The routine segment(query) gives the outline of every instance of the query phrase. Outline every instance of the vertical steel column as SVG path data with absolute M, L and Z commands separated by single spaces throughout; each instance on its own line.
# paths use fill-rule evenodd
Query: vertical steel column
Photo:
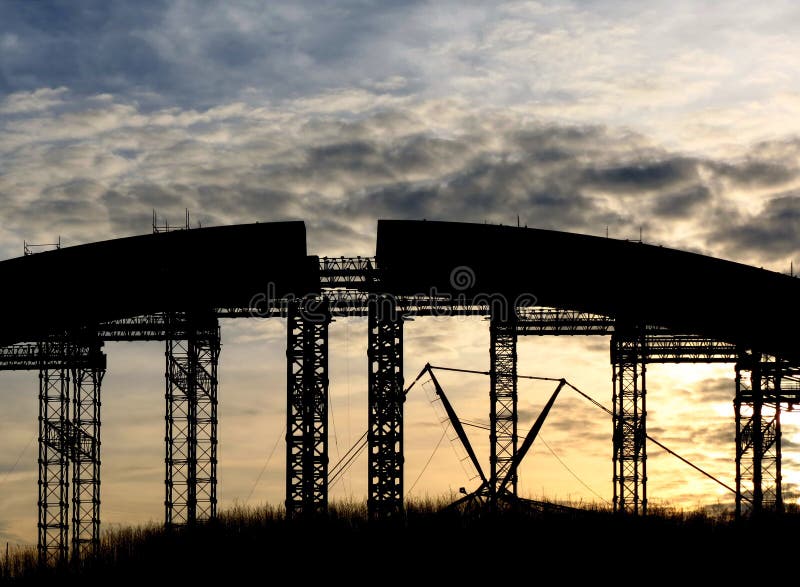
M 646 353 L 645 338 L 642 333 L 621 334 L 619 331 L 612 336 L 611 347 L 611 360 L 613 367 L 613 461 L 614 473 L 613 480 L 614 488 L 613 507 L 615 512 L 646 515 L 647 504 L 646 443 Z
M 68 547 L 69 481 L 70 434 L 69 407 L 69 372 L 65 367 L 55 368 L 50 365 L 39 368 L 39 412 L 38 421 L 39 429 L 38 486 L 39 490 L 38 505 L 38 552 L 40 563 L 61 563 L 66 562 Z M 65 366 L 68 353 L 67 343 L 61 341 L 39 342 L 39 354 L 45 361 L 51 358 L 58 358 L 61 364 Z
M 745 383 L 742 379 L 742 359 L 735 366 L 735 395 L 733 403 L 734 407 L 735 427 L 735 515 L 738 520 L 745 512 L 745 489 L 742 481 L 748 474 L 748 461 L 743 459 L 745 452 L 749 448 L 750 436 L 745 437 L 745 422 L 749 419 L 749 415 L 745 413 L 744 407 Z
M 196 323 L 196 332 L 200 335 L 194 340 L 195 374 L 195 406 L 196 430 L 194 437 L 196 444 L 195 455 L 196 459 L 195 488 L 194 494 L 196 506 L 195 520 L 204 521 L 215 519 L 217 515 L 217 452 L 218 442 L 217 429 L 218 419 L 217 415 L 218 399 L 218 363 L 220 351 L 220 331 L 216 317 L 207 317 L 205 321 Z
M 395 301 L 390 298 L 379 297 L 370 301 L 368 312 L 368 358 L 369 362 L 368 385 L 368 513 L 371 519 L 388 519 L 396 517 L 403 511 L 403 429 L 402 424 L 404 395 L 403 390 L 403 322 Z
M 100 401 L 101 385 L 105 372 L 105 356 L 101 353 L 102 342 L 95 340 L 86 349 L 90 360 L 88 364 L 72 368 L 73 398 L 73 414 L 72 425 L 73 435 L 72 508 L 72 554 L 74 558 L 94 555 L 98 552 L 100 537 Z
M 190 365 L 192 353 L 188 340 L 170 338 L 166 342 L 166 459 L 166 475 L 165 522 L 167 526 L 188 524 L 194 522 L 196 515 L 196 500 L 194 496 L 194 480 L 196 469 L 196 461 L 194 436 L 196 429 L 195 423 L 193 393 L 189 386 L 194 387 L 189 374 L 193 369 Z
M 518 440 L 517 383 L 517 335 L 515 322 L 493 317 L 490 323 L 490 462 L 489 495 L 490 503 L 495 507 L 498 496 L 497 490 L 509 471 L 517 451 Z M 511 494 L 517 497 L 517 479 L 516 474 L 511 482 Z
M 286 504 L 287 517 L 306 516 L 326 513 L 328 504 L 327 483 L 328 457 L 328 326 L 330 322 L 330 314 L 326 302 L 309 304 L 293 301 L 288 305 L 287 326 L 287 371 Z
M 764 504 L 768 507 L 777 512 L 784 512 L 784 506 L 782 492 L 782 476 L 781 463 L 782 459 L 781 420 L 781 405 L 778 400 L 772 405 L 773 411 L 773 422 L 771 428 L 771 439 L 767 437 L 767 443 L 768 449 L 764 459 L 765 461 L 770 460 L 772 473 L 771 482 L 764 494 Z M 764 477 L 762 474 L 762 488 Z
M 781 483 L 781 430 L 780 423 L 781 379 L 782 369 L 780 361 L 764 361 L 758 353 L 742 356 L 736 366 L 736 393 L 734 401 L 736 428 L 736 516 L 740 517 L 748 512 L 756 515 L 765 510 L 781 511 L 783 506 Z M 750 375 L 748 382 L 747 371 Z
M 185 525 L 216 518 L 217 418 L 217 368 L 220 349 L 219 327 L 215 317 L 206 315 L 187 315 L 185 336 L 176 336 L 177 330 L 173 325 L 166 346 L 166 476 L 165 523 L 170 526 Z M 173 316 L 169 321 L 176 326 L 179 319 Z
M 762 363 L 761 372 L 761 384 L 764 401 L 762 412 L 762 433 L 763 451 L 761 460 L 762 466 L 761 482 L 762 486 L 762 504 L 764 508 L 778 512 L 783 511 L 781 463 L 781 402 L 783 398 L 782 387 L 782 381 L 785 364 L 780 358 L 776 357 Z

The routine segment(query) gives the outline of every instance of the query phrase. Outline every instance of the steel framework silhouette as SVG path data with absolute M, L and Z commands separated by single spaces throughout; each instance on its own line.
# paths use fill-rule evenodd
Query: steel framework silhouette
M 295 301 L 288 304 L 287 329 L 287 425 L 286 448 L 286 510 L 289 517 L 317 515 L 326 513 L 328 505 L 328 326 L 330 322 L 330 313 L 325 303 L 308 305 Z
M 170 337 L 166 343 L 166 458 L 166 492 L 165 501 L 167 525 L 186 525 L 215 518 L 217 509 L 217 368 L 220 351 L 219 327 L 215 316 L 189 315 L 186 319 L 185 337 L 177 337 L 174 331 L 169 331 Z
M 194 525 L 217 517 L 217 490 L 219 318 L 278 317 L 287 319 L 286 513 L 291 518 L 323 514 L 328 506 L 328 328 L 333 318 L 358 316 L 367 318 L 368 404 L 368 509 L 371 520 L 399 519 L 403 509 L 403 321 L 413 316 L 489 316 L 490 406 L 490 470 L 484 485 L 493 506 L 502 495 L 517 495 L 517 466 L 525 449 L 520 447 L 517 426 L 517 342 L 523 336 L 610 336 L 613 390 L 612 443 L 614 509 L 622 515 L 647 513 L 647 365 L 654 363 L 727 363 L 735 365 L 734 412 L 736 427 L 736 514 L 781 510 L 781 413 L 800 404 L 800 366 L 783 328 L 761 332 L 759 319 L 743 315 L 734 327 L 705 317 L 714 308 L 678 298 L 681 286 L 663 278 L 664 265 L 642 263 L 637 269 L 660 293 L 647 303 L 670 300 L 670 307 L 648 308 L 619 288 L 593 294 L 592 303 L 571 289 L 601 275 L 609 250 L 630 260 L 657 259 L 700 278 L 708 270 L 713 276 L 742 277 L 753 295 L 773 284 L 792 294 L 794 283 L 758 270 L 658 248 L 579 236 L 496 227 L 469 230 L 503 235 L 505 245 L 552 243 L 569 248 L 554 261 L 543 259 L 542 275 L 559 277 L 567 285 L 536 278 L 556 304 L 585 308 L 575 310 L 515 304 L 507 295 L 505 312 L 499 316 L 475 291 L 441 281 L 464 255 L 483 264 L 483 286 L 519 292 L 518 262 L 486 251 L 486 241 L 455 238 L 462 229 L 448 228 L 448 238 L 434 243 L 449 245 L 437 264 L 421 256 L 436 257 L 427 240 L 421 244 L 397 236 L 427 234 L 434 223 L 414 223 L 412 231 L 379 240 L 378 257 L 319 258 L 306 255 L 304 225 L 239 227 L 220 248 L 219 228 L 191 230 L 187 219 L 185 230 L 169 235 L 174 227 L 155 228 L 152 238 L 119 239 L 97 247 L 98 259 L 75 247 L 31 255 L 4 264 L 5 272 L 22 280 L 28 266 L 47 276 L 82 260 L 100 265 L 112 296 L 83 291 L 55 301 L 40 291 L 25 289 L 16 303 L 47 310 L 16 321 L 6 340 L 21 342 L 0 348 L 0 370 L 31 370 L 39 372 L 39 497 L 38 543 L 41 560 L 58 563 L 94 553 L 100 537 L 100 399 L 106 364 L 101 345 L 108 341 L 152 340 L 165 343 L 165 523 L 170 526 Z M 269 256 L 270 268 L 285 279 L 303 276 L 303 299 L 244 265 L 236 265 L 242 244 L 262 243 L 271 230 L 278 245 L 291 233 L 293 254 Z M 131 285 L 156 266 L 167 275 L 194 275 L 213 265 L 226 274 L 198 289 L 191 279 L 175 279 L 139 289 Z M 250 295 L 260 287 L 271 293 L 264 299 L 230 297 L 230 289 Z M 431 286 L 427 293 L 413 293 L 406 280 Z M 748 335 L 744 345 L 734 334 L 746 322 Z M 117 254 L 126 259 L 119 270 L 112 266 Z M 697 320 L 708 326 L 697 334 L 691 329 Z M 125 312 L 108 302 L 124 298 Z M 650 321 L 640 315 L 642 308 L 652 312 Z M 582 262 L 587 254 L 598 267 Z
M 517 345 L 517 332 L 515 321 L 493 317 L 490 322 L 490 464 L 489 487 L 490 503 L 496 505 L 501 484 L 509 473 L 518 448 Z M 513 496 L 517 497 L 517 475 L 514 473 L 507 489 Z

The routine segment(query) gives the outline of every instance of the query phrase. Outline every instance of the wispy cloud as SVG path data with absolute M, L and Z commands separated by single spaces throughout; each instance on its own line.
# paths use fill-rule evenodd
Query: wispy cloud
M 369 253 L 376 217 L 441 218 L 469 221 L 511 222 L 519 213 L 524 223 L 602 235 L 607 225 L 613 237 L 636 237 L 641 226 L 648 240 L 710 252 L 781 269 L 798 254 L 796 149 L 793 142 L 755 144 L 744 158 L 691 157 L 665 149 L 646 137 L 604 126 L 566 125 L 539 120 L 533 114 L 488 108 L 472 109 L 460 102 L 403 99 L 358 91 L 362 110 L 354 110 L 345 94 L 336 91 L 331 100 L 344 102 L 343 110 L 331 110 L 331 102 L 302 99 L 287 107 L 256 107 L 236 102 L 204 111 L 169 109 L 145 112 L 108 98 L 84 101 L 84 108 L 76 108 L 76 98 L 60 91 L 49 106 L 9 118 L 0 130 L 4 140 L 0 204 L 7 222 L 2 239 L 10 253 L 13 241 L 53 238 L 54 227 L 72 243 L 146 230 L 152 209 L 179 216 L 187 206 L 206 224 L 303 217 L 309 223 L 312 249 L 326 253 L 352 252 Z M 740 205 L 742 190 L 754 190 L 759 201 Z M 71 110 L 60 112 L 59 104 L 70 100 Z

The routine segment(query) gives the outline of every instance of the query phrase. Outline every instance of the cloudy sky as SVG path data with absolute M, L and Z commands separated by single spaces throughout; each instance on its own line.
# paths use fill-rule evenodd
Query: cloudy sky
M 71 244 L 149 232 L 152 210 L 176 223 L 186 207 L 204 225 L 291 219 L 305 219 L 312 254 L 372 254 L 377 217 L 513 223 L 599 235 L 643 239 L 787 272 L 800 264 L 800 77 L 800 6 L 789 0 L 711 2 L 691 1 L 455 2 L 336 2 L 44 1 L 2 0 L 0 15 L 0 259 L 21 255 L 23 241 Z M 283 323 L 252 322 L 223 324 L 220 493 L 223 505 L 282 500 L 283 446 L 268 458 L 283 428 Z M 108 525 L 160 519 L 163 496 L 163 348 L 156 344 L 108 344 L 110 369 L 104 390 L 104 518 Z M 650 432 L 726 480 L 733 480 L 731 367 L 681 367 L 650 369 Z M 590 501 L 611 498 L 610 423 L 579 397 L 563 396 L 542 433 L 549 448 L 538 446 L 522 471 L 521 490 L 530 496 Z M 36 375 L 3 373 L 0 539 L 28 543 L 35 539 Z M 332 327 L 333 460 L 361 435 L 365 422 L 364 322 L 340 319 Z M 609 404 L 610 376 L 606 339 L 542 341 L 522 342 L 520 373 L 567 377 Z M 409 380 L 426 361 L 456 366 L 488 364 L 486 323 L 466 320 L 410 322 L 405 357 Z M 651 498 L 687 507 L 728 500 L 717 488 L 652 449 L 649 466 Z M 408 403 L 407 488 L 412 485 L 443 433 L 434 407 L 421 389 Z M 413 491 L 438 495 L 470 483 L 447 439 Z M 485 419 L 488 382 L 473 378 L 446 376 L 456 408 L 472 419 Z M 800 484 L 800 460 L 793 451 L 798 429 L 786 422 L 786 482 Z M 550 390 L 521 383 L 524 427 Z M 364 462 L 333 491 L 337 498 L 364 496 Z M 485 456 L 486 438 L 474 438 Z

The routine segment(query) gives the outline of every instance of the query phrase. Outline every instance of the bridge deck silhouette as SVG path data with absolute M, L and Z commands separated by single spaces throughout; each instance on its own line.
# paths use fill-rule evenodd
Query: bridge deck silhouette
M 104 341 L 164 340 L 167 352 L 165 521 L 171 525 L 191 524 L 216 517 L 217 414 L 217 364 L 220 346 L 219 318 L 283 318 L 287 320 L 287 459 L 286 510 L 289 517 L 314 515 L 327 510 L 328 426 L 328 326 L 332 316 L 368 317 L 369 407 L 368 507 L 371 518 L 390 519 L 403 511 L 403 322 L 410 316 L 483 315 L 490 319 L 490 497 L 498 499 L 497 491 L 516 495 L 516 479 L 501 488 L 517 452 L 517 340 L 520 335 L 610 335 L 613 373 L 613 504 L 616 512 L 646 513 L 646 364 L 651 363 L 714 362 L 735 364 L 732 387 L 736 425 L 736 512 L 781 507 L 780 410 L 800 403 L 800 345 L 796 344 L 800 279 L 701 255 L 633 242 L 525 228 L 421 221 L 379 221 L 376 257 L 321 257 L 307 255 L 303 222 L 266 223 L 176 231 L 82 245 L 0 262 L 6 290 L 0 296 L 9 312 L 0 336 L 0 370 L 39 370 L 39 549 L 43 559 L 61 559 L 72 553 L 92 552 L 99 543 L 100 501 L 100 389 L 105 367 Z

